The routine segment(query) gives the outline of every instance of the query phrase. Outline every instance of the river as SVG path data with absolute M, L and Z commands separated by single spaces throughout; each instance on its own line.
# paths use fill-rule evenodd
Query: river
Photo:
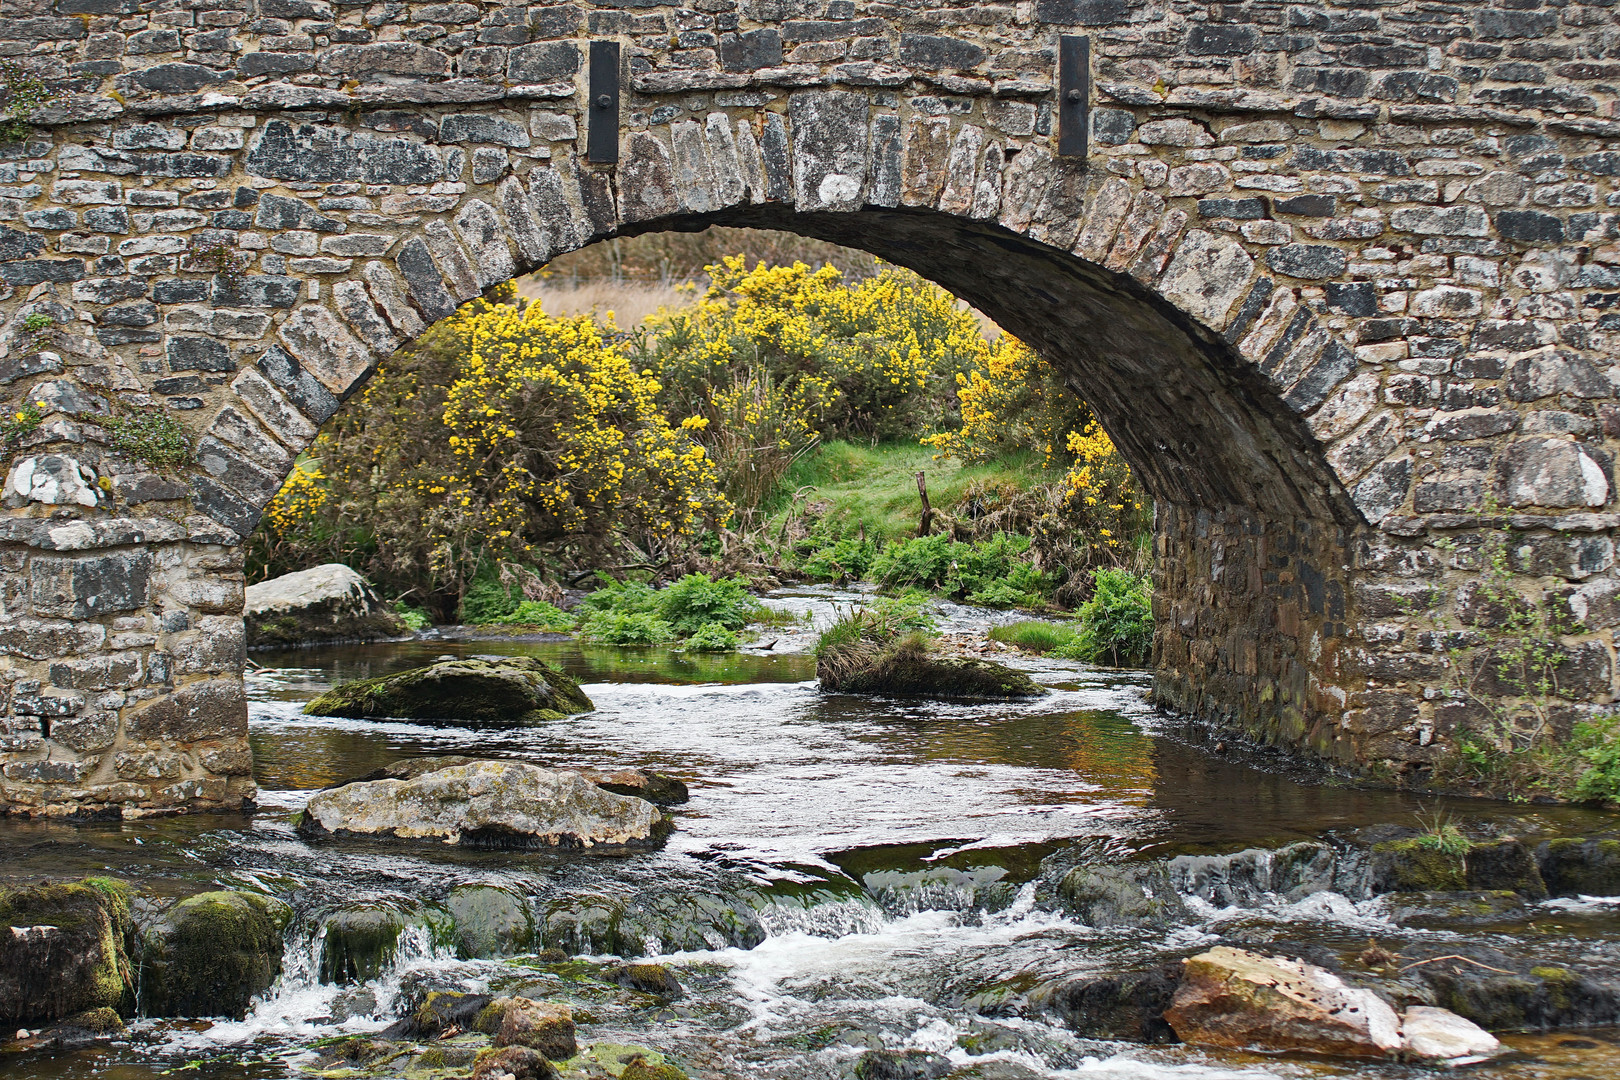
M 1225 854 L 1347 835 L 1359 828 L 1448 811 L 1479 826 L 1580 835 L 1613 831 L 1613 818 L 1580 810 L 1444 801 L 1339 786 L 1259 752 L 1207 751 L 1198 734 L 1156 713 L 1145 699 L 1148 676 L 1055 660 L 1009 659 L 1054 692 L 1029 704 L 941 705 L 823 695 L 815 687 L 808 624 L 765 633 L 775 647 L 719 656 L 589 646 L 566 640 L 408 642 L 256 653 L 249 683 L 260 809 L 249 817 L 152 820 L 105 824 L 0 822 L 0 879 L 13 882 L 111 872 L 156 893 L 190 894 L 202 884 L 270 891 L 296 908 L 281 981 L 242 1022 L 137 1020 L 127 1038 L 84 1051 L 0 1058 L 0 1072 L 36 1078 L 277 1077 L 300 1074 L 321 1038 L 385 1027 L 412 985 L 497 989 L 548 977 L 532 957 L 460 960 L 432 929 L 454 890 L 485 884 L 505 889 L 569 953 L 638 952 L 667 962 L 688 991 L 674 1006 L 635 1007 L 604 1000 L 583 1011 L 579 1042 L 633 1042 L 666 1052 L 694 1077 L 839 1078 L 868 1047 L 919 1048 L 947 1055 L 964 1078 L 1079 1077 L 1131 1080 L 1428 1075 L 1421 1069 L 1090 1040 L 1006 1003 L 1039 982 L 1181 957 L 1217 941 L 1304 943 L 1343 954 L 1378 941 L 1523 940 L 1532 923 L 1539 948 L 1620 960 L 1620 923 L 1614 903 L 1550 901 L 1513 925 L 1478 931 L 1398 926 L 1386 898 L 1324 887 L 1292 900 L 1273 894 L 1187 899 L 1194 920 L 1159 930 L 1092 929 L 1042 901 L 1053 873 L 1082 862 Z M 692 791 L 663 847 L 633 854 L 475 852 L 299 839 L 288 820 L 313 790 L 407 756 L 450 753 L 513 757 L 555 766 L 642 767 L 680 776 Z M 372 676 L 456 654 L 535 654 L 578 677 L 597 711 L 536 727 L 501 732 L 304 716 L 301 705 L 337 681 Z M 319 981 L 324 919 L 355 905 L 386 905 L 410 924 L 389 964 L 370 981 L 340 986 Z M 1481 1078 L 1620 1076 L 1620 1032 L 1509 1036 L 1516 1053 L 1470 1071 Z M 819 621 L 854 595 L 814 590 L 776 595 L 773 605 Z M 977 632 L 1002 615 L 945 605 L 946 629 Z

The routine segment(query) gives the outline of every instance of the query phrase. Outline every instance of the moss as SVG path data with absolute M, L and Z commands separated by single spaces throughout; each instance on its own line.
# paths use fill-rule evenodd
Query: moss
M 688 1080 L 687 1074 L 677 1067 L 667 1062 L 652 1065 L 640 1059 L 627 1064 L 618 1080 Z
M 594 705 L 569 676 L 531 657 L 513 657 L 496 660 L 470 659 L 443 662 L 379 678 L 341 684 L 307 704 L 303 711 L 308 715 L 360 718 L 405 718 L 496 725 L 533 723 L 594 710 Z
M 179 902 L 144 935 L 141 989 L 141 1011 L 151 1016 L 244 1016 L 254 998 L 269 988 L 280 974 L 284 931 L 292 919 L 292 909 L 282 902 L 254 893 L 218 891 L 200 894 Z
M 133 926 L 130 915 L 128 886 L 109 878 L 94 878 L 79 882 L 26 887 L 0 893 L 0 927 L 52 926 L 63 932 L 48 938 L 14 936 L 0 951 L 0 963 L 20 972 L 10 1010 L 18 1014 L 11 1019 L 49 1020 L 104 1007 L 126 1015 L 133 1009 Z
M 369 906 L 343 910 L 327 920 L 325 942 L 321 956 L 320 979 L 323 983 L 363 982 L 378 977 L 394 959 L 405 924 L 403 916 L 392 908 Z
M 1434 892 L 1461 891 L 1467 888 L 1465 867 L 1462 854 L 1430 846 L 1422 836 L 1376 844 L 1373 848 L 1373 876 L 1375 889 L 1381 892 Z
M 78 1013 L 64 1019 L 59 1026 L 79 1029 L 95 1035 L 111 1035 L 121 1033 L 126 1030 L 122 1018 L 112 1008 L 103 1007 Z

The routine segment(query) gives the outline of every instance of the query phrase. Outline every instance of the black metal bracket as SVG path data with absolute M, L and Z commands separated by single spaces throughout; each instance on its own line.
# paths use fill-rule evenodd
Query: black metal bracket
M 587 111 L 587 135 L 586 156 L 589 162 L 611 164 L 619 161 L 620 97 L 619 68 L 620 44 L 613 41 L 591 41 L 589 53 L 589 97 Z
M 1058 141 L 1057 152 L 1059 156 L 1085 158 L 1089 151 L 1090 54 L 1089 36 L 1063 35 L 1059 39 L 1058 90 L 1057 113 Z

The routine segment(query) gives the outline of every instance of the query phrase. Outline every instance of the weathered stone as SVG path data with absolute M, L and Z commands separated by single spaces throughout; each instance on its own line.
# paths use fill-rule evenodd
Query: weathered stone
M 1391 1007 L 1369 990 L 1352 988 L 1327 970 L 1294 960 L 1265 957 L 1221 945 L 1186 961 L 1183 981 L 1164 1017 L 1179 1037 L 1189 1044 L 1272 1051 L 1301 1051 L 1329 1056 L 1392 1057 L 1402 1049 L 1399 1019 Z
M 608 793 L 573 773 L 547 770 L 523 763 L 486 761 L 447 767 L 409 781 L 389 780 L 355 783 L 317 793 L 308 800 L 299 828 L 307 834 L 426 840 L 469 846 L 524 847 L 620 845 L 646 843 L 656 839 L 664 827 L 661 813 L 651 803 Z
M 494 1042 L 495 1047 L 524 1046 L 537 1051 L 550 1060 L 565 1060 L 578 1054 L 572 1010 L 567 1004 L 538 1002 L 525 998 L 515 998 L 506 1009 Z
M 867 132 L 868 98 L 863 94 L 835 91 L 800 91 L 790 97 L 790 112 L 793 135 L 793 169 L 795 180 L 795 205 L 802 211 L 824 210 L 843 211 L 855 209 L 860 203 L 869 164 L 869 140 Z
M 310 715 L 361 717 L 389 717 L 500 726 L 534 723 L 595 708 L 570 677 L 541 662 L 527 657 L 497 658 L 483 657 L 441 662 L 372 680 L 344 683 L 310 702 L 304 710 Z
M 408 629 L 363 577 L 343 564 L 327 564 L 260 582 L 246 589 L 244 616 L 249 647 L 272 645 L 297 645 L 336 640 L 365 640 L 402 636 Z
M 1520 439 L 1509 443 L 1502 453 L 1496 484 L 1497 495 L 1509 506 L 1564 508 L 1605 506 L 1609 499 L 1610 485 L 1604 469 L 1575 442 L 1559 439 Z
M 228 1016 L 239 1020 L 245 1016 L 255 998 L 268 990 L 282 972 L 283 932 L 292 919 L 292 910 L 285 903 L 255 893 L 223 891 L 202 893 L 182 900 L 141 930 L 141 1004 L 144 1015 L 162 1017 Z
M 52 1021 L 88 1010 L 104 1008 L 127 1014 L 133 1008 L 135 984 L 128 888 L 105 878 L 78 883 L 28 886 L 0 892 L 0 925 L 7 931 L 0 935 L 0 1019 L 14 1025 Z

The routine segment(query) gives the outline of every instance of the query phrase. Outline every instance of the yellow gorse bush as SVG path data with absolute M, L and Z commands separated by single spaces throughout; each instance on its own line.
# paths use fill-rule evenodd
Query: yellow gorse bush
M 847 284 L 837 267 L 758 264 L 750 271 L 743 256 L 733 256 L 707 268 L 711 283 L 696 305 L 652 316 L 637 339 L 637 360 L 665 382 L 667 407 L 685 414 L 703 414 L 711 388 L 768 380 L 791 394 L 808 427 L 832 436 L 901 437 L 955 420 L 949 390 L 958 374 L 983 361 L 989 351 L 978 319 L 944 291 L 907 270 L 888 266 L 874 277 Z
M 1057 372 L 1029 347 L 1006 334 L 993 345 L 983 367 L 957 377 L 962 423 L 959 429 L 923 438 L 924 443 L 967 462 L 987 460 L 1021 448 L 1041 453 L 1046 468 L 1066 468 L 1062 482 L 1065 512 L 1084 545 L 1101 555 L 1126 550 L 1149 524 L 1146 505 L 1131 469 L 1085 403 L 1065 386 Z
M 689 429 L 671 425 L 659 403 L 659 382 L 637 368 L 588 316 L 556 319 L 534 305 L 469 304 L 388 362 L 361 392 L 361 400 L 321 432 L 312 455 L 323 463 L 299 465 L 270 506 L 250 557 L 258 572 L 275 572 L 325 556 L 360 564 L 381 585 L 403 591 L 430 579 L 441 609 L 453 611 L 455 599 L 480 568 L 506 560 L 533 562 L 540 553 L 609 547 L 616 537 L 629 539 L 645 551 L 666 550 L 703 528 L 723 524 L 731 514 L 713 463 Z

